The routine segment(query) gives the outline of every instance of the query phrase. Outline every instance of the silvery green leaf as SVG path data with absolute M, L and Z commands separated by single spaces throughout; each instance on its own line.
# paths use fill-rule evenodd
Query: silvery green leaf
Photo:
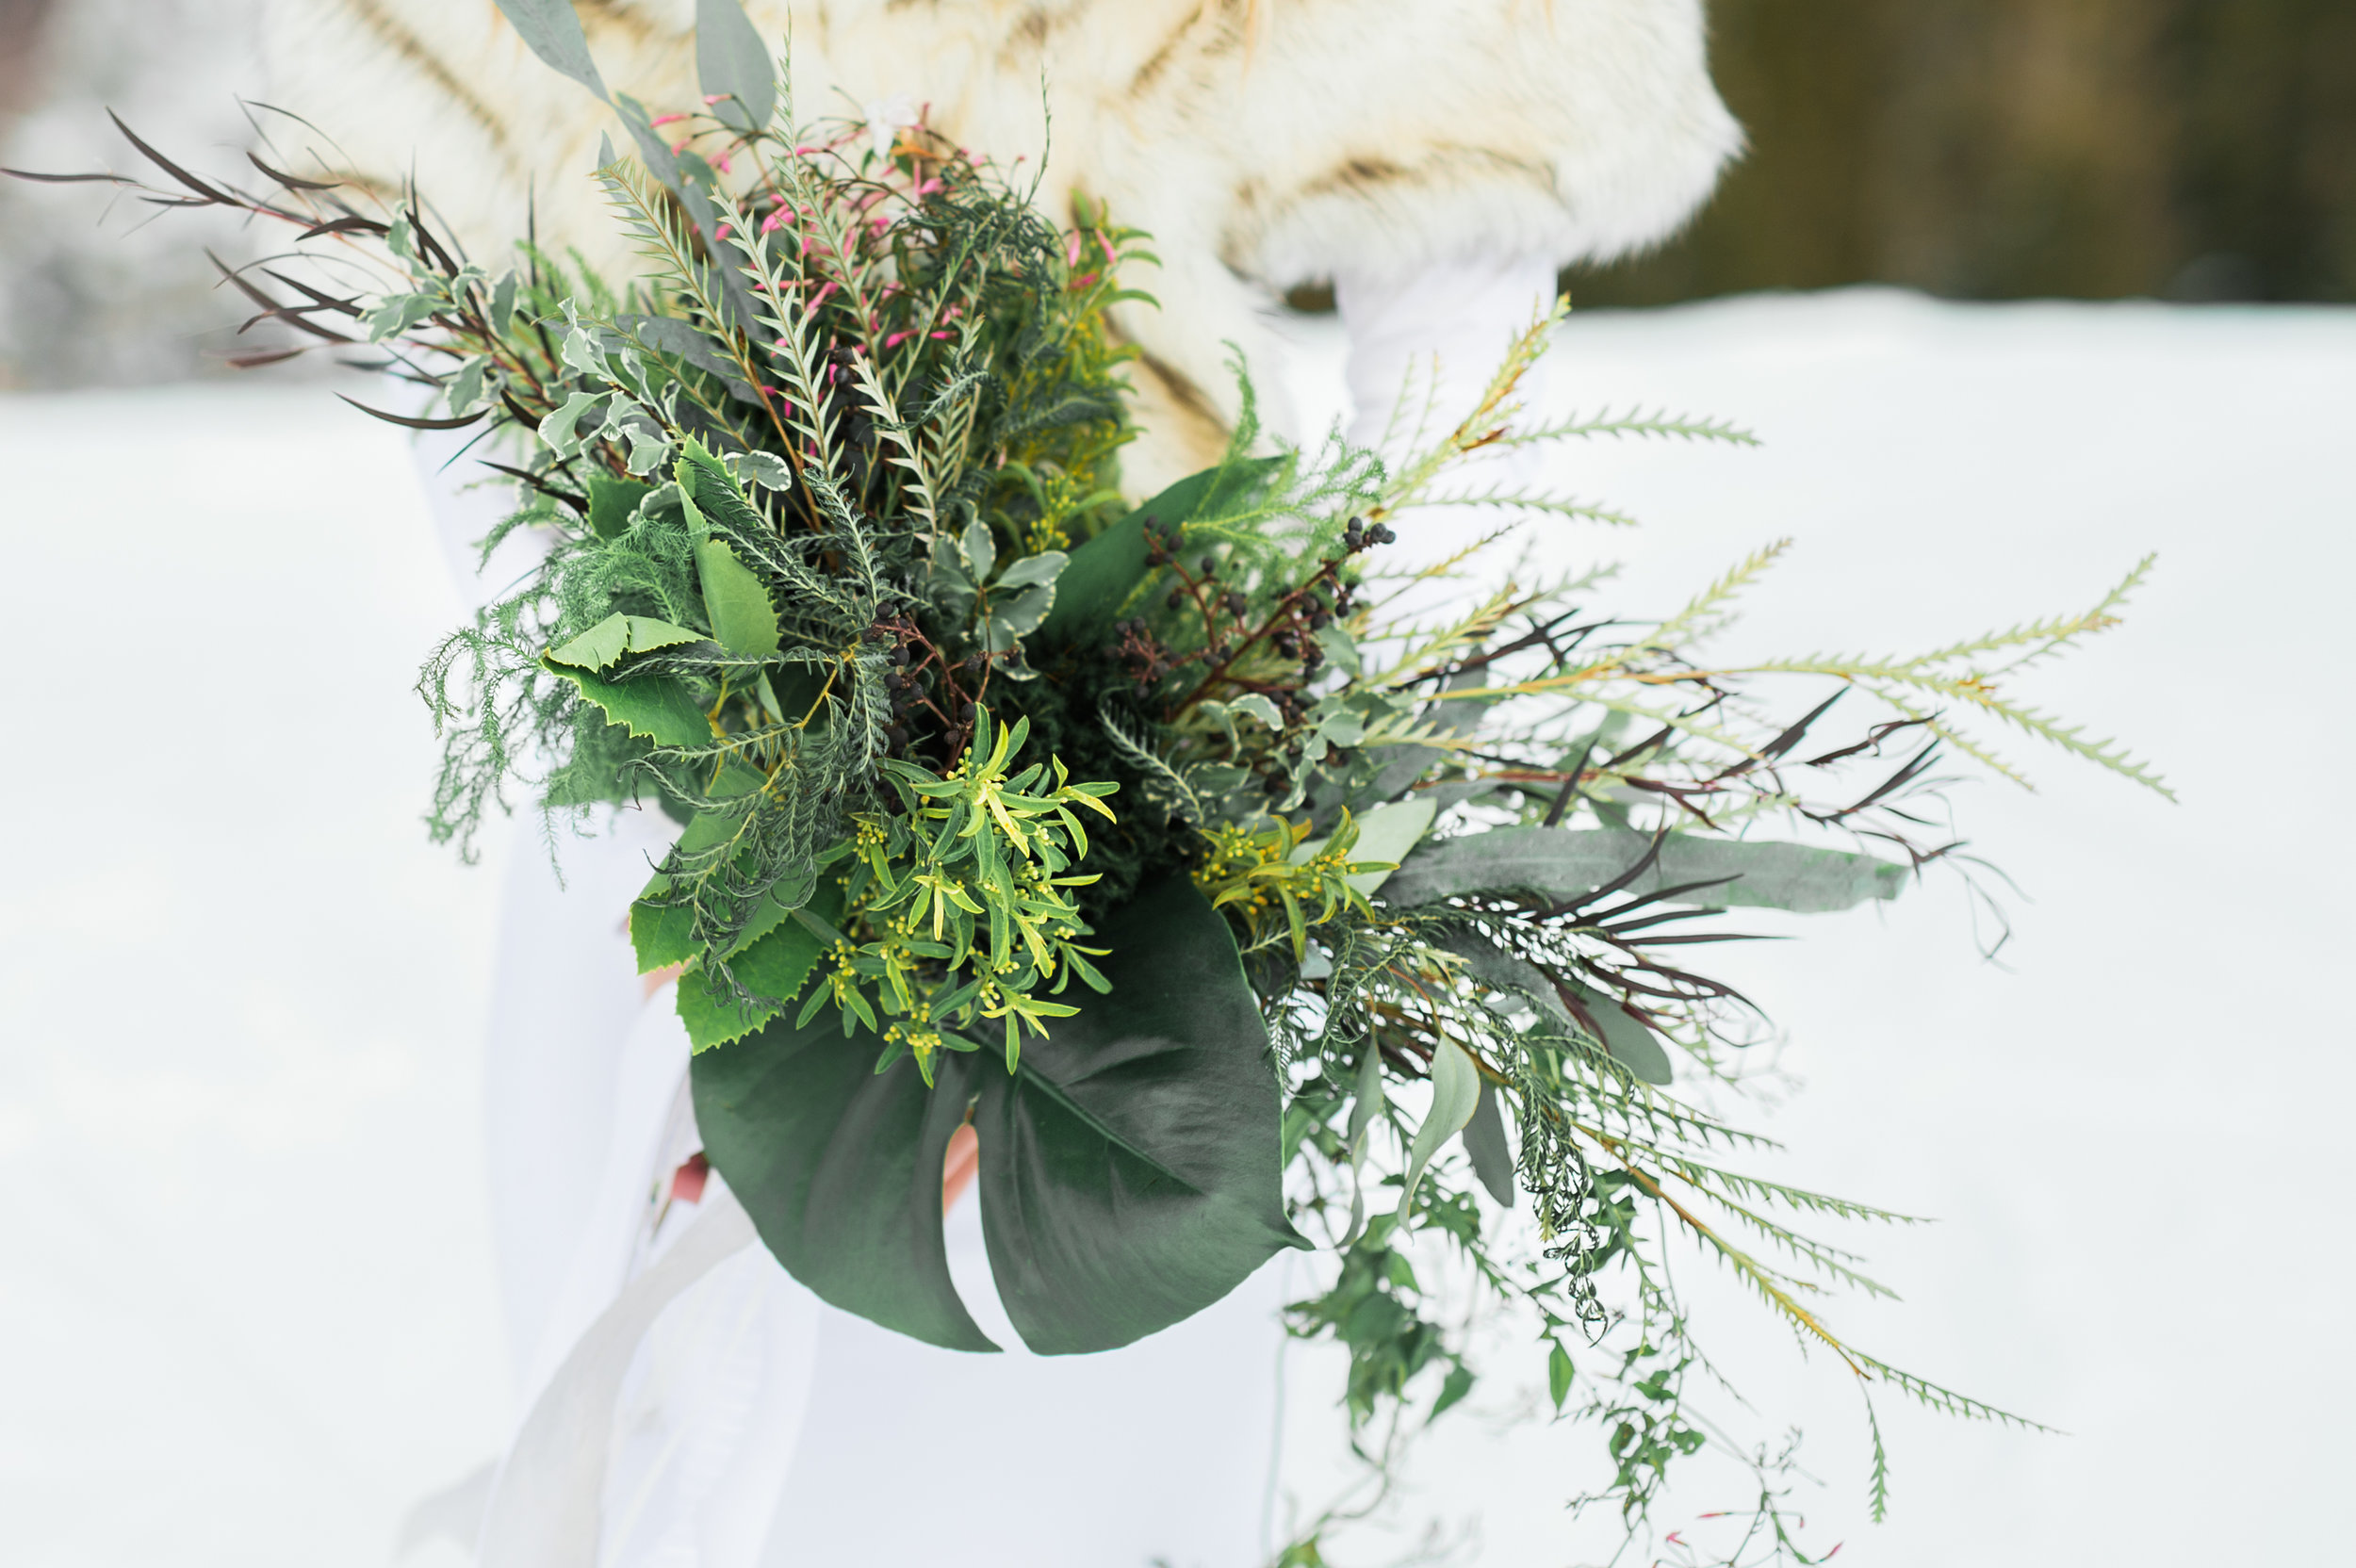
M 600 380 L 610 380 L 596 344 L 588 330 L 575 324 L 564 336 L 560 356 L 564 364 L 587 376 Z
M 996 561 L 996 547 L 993 535 L 987 522 L 976 516 L 964 531 L 961 543 L 963 553 L 973 580 L 979 582 L 987 580 Z
M 677 160 L 668 143 L 652 125 L 650 117 L 642 104 L 627 93 L 615 94 L 612 100 L 638 149 L 642 161 L 664 187 L 677 192 L 680 182 Z
M 1315 634 L 1317 642 L 1324 650 L 1327 660 L 1352 677 L 1363 673 L 1354 639 L 1339 622 L 1334 622 Z
M 1350 856 L 1352 860 L 1402 862 L 1430 830 L 1437 812 L 1437 802 L 1416 798 L 1379 807 L 1358 819 L 1359 833 Z M 1354 874 L 1344 879 L 1359 892 L 1370 895 L 1380 890 L 1393 874 L 1387 870 Z
M 1364 1173 L 1372 1125 L 1384 1102 L 1384 1080 L 1380 1054 L 1369 1041 L 1365 1045 L 1354 1087 L 1352 1107 L 1346 1138 L 1352 1177 L 1352 1204 L 1344 1234 L 1336 1246 L 1344 1250 L 1357 1238 L 1366 1217 Z
M 626 463 L 627 469 L 632 476 L 642 476 L 664 467 L 674 456 L 676 449 L 664 433 L 649 421 L 637 421 L 625 428 L 630 449 Z
M 1040 625 L 1053 608 L 1055 594 L 1052 585 L 1030 587 L 1007 598 L 1000 599 L 992 608 L 992 619 L 1002 619 L 1010 626 L 1017 636 L 1027 635 Z
M 486 384 L 486 373 L 491 362 L 486 354 L 467 358 L 446 383 L 446 393 L 451 416 L 461 416 L 469 413 L 485 401 L 496 389 L 495 385 Z
M 396 217 L 388 230 L 384 242 L 387 251 L 402 260 L 414 263 L 417 260 L 414 227 L 409 218 L 404 214 Z
M 1513 1208 L 1515 1198 L 1514 1169 L 1495 1086 L 1484 1080 L 1481 1086 L 1479 1102 L 1461 1136 L 1479 1180 L 1500 1207 Z
M 421 293 L 388 296 L 363 313 L 359 319 L 367 330 L 369 342 L 376 342 L 410 330 L 432 315 L 442 303 L 435 296 Z
M 579 421 L 601 402 L 604 395 L 577 391 L 569 396 L 564 404 L 544 416 L 537 428 L 539 438 L 560 456 L 571 456 L 579 449 L 585 438 L 576 432 Z
M 1665 889 L 1703 883 L 1671 901 L 1696 907 L 1769 906 L 1802 912 L 1828 912 L 1898 895 L 1908 874 L 1906 867 L 1869 856 L 1792 843 L 1731 840 L 1672 832 L 1664 838 L 1654 865 L 1623 890 L 1629 895 L 1656 894 Z M 1579 898 L 1619 878 L 1644 858 L 1652 841 L 1643 833 L 1612 829 L 1579 830 L 1516 825 L 1426 844 L 1408 858 L 1384 890 L 1391 902 L 1409 906 L 1478 891 L 1529 890 L 1555 900 Z
M 1338 746 L 1354 746 L 1362 743 L 1365 736 L 1365 723 L 1359 714 L 1346 710 L 1328 713 L 1319 721 L 1315 731 L 1316 736 Z
M 504 336 L 510 329 L 513 319 L 518 286 L 518 275 L 511 269 L 500 276 L 492 289 L 489 323 L 494 335 Z
M 547 64 L 605 99 L 609 95 L 590 53 L 585 35 L 571 0 L 497 0 L 499 8 L 534 54 Z
M 759 403 L 759 393 L 744 380 L 741 368 L 719 351 L 709 335 L 689 322 L 667 317 L 627 314 L 614 318 L 616 327 L 651 350 L 679 358 L 722 381 L 730 396 L 743 402 Z
M 1236 714 L 1248 714 L 1257 719 L 1270 731 L 1281 731 L 1283 727 L 1282 715 L 1271 699 L 1260 693 L 1249 693 L 1236 698 L 1228 705 Z
M 1452 1040 L 1443 1037 L 1434 1049 L 1431 1066 L 1432 1100 L 1411 1143 L 1405 1182 L 1398 1210 L 1402 1217 L 1411 1214 L 1414 1195 L 1430 1162 L 1467 1123 L 1478 1104 L 1481 1076 L 1469 1054 Z
M 700 88 L 706 98 L 722 100 L 712 106 L 717 116 L 740 131 L 756 131 L 766 124 L 776 105 L 775 67 L 759 33 L 737 0 L 698 0 L 696 15 L 696 53 Z
M 744 477 L 752 482 L 769 490 L 781 491 L 791 487 L 793 477 L 790 466 L 782 459 L 769 452 L 752 451 L 741 455 L 736 461 Z
M 1036 585 L 1053 585 L 1069 561 L 1065 552 L 1050 550 L 1017 560 L 1007 567 L 995 585 L 998 589 L 1006 590 Z

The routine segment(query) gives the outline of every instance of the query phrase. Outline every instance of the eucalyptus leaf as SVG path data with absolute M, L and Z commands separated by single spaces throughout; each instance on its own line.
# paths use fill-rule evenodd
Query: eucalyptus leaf
M 687 321 L 666 317 L 625 313 L 615 318 L 615 326 L 649 350 L 681 360 L 717 379 L 731 398 L 749 404 L 759 404 L 761 397 L 744 378 L 742 368 L 726 355 L 706 332 Z M 761 453 L 780 469 L 785 466 L 779 459 Z M 783 488 L 782 482 L 773 483 L 760 480 L 770 488 Z
M 1495 1085 L 1481 1081 L 1478 1102 L 1461 1135 L 1478 1181 L 1501 1207 L 1513 1208 L 1516 1195 L 1515 1173 Z
M 1430 829 L 1438 810 L 1437 802 L 1419 797 L 1377 808 L 1357 819 L 1358 836 L 1349 858 L 1354 861 L 1401 861 L 1414 850 Z M 1389 870 L 1352 874 L 1344 879 L 1361 893 L 1372 895 L 1395 874 Z M 1324 848 L 1329 839 L 1315 839 L 1298 845 L 1290 858 L 1295 862 L 1304 862 Z
M 716 115 L 738 131 L 752 132 L 766 125 L 776 106 L 775 64 L 759 33 L 737 0 L 698 0 L 696 11 L 696 56 L 700 89 L 706 98 L 721 100 L 713 105 Z
M 1650 894 L 1671 887 L 1711 882 L 1668 901 L 1698 907 L 1765 906 L 1803 912 L 1837 912 L 1867 900 L 1895 898 L 1908 876 L 1907 867 L 1865 855 L 1784 842 L 1728 840 L 1673 833 L 1665 837 L 1656 864 L 1624 890 L 1629 895 Z M 1526 890 L 1561 901 L 1581 897 L 1617 879 L 1643 859 L 1652 844 L 1648 836 L 1634 832 L 1514 826 L 1427 843 L 1405 861 L 1384 889 L 1391 903 L 1406 907 L 1480 891 Z
M 1431 1068 L 1432 1099 L 1411 1142 L 1403 1189 L 1397 1213 L 1410 1216 L 1416 1188 L 1432 1157 L 1467 1124 L 1477 1108 L 1481 1080 L 1478 1069 L 1465 1050 L 1444 1037 L 1434 1048 Z
M 610 96 L 588 48 L 585 35 L 571 0 L 496 0 L 499 9 L 536 56 L 546 63 L 604 99 Z

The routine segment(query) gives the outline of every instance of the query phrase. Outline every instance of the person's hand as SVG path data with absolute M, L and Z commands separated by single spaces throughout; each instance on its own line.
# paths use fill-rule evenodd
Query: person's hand
M 944 1157 L 942 1190 L 942 1206 L 944 1214 L 955 1205 L 973 1182 L 978 1170 L 978 1136 L 973 1124 L 967 1121 L 957 1128 L 948 1143 Z

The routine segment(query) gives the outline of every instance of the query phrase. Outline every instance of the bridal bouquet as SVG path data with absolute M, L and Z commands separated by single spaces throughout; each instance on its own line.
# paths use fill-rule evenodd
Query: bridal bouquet
M 448 739 L 432 831 L 465 847 L 520 776 L 552 813 L 651 802 L 681 829 L 628 915 L 642 970 L 674 972 L 706 1151 L 784 1266 L 826 1300 L 936 1346 L 991 1350 L 953 1287 L 941 1241 L 943 1153 L 963 1124 L 978 1133 L 983 1231 L 1004 1306 L 1033 1349 L 1062 1354 L 1121 1347 L 1216 1302 L 1281 1249 L 1324 1249 L 1327 1289 L 1289 1309 L 1294 1331 L 1347 1346 L 1351 1429 L 1408 1430 L 1465 1396 L 1475 1373 L 1409 1243 L 1436 1235 L 1474 1286 L 1528 1312 L 1555 1406 L 1595 1426 L 1617 1476 L 1607 1494 L 1634 1523 L 1677 1460 L 1712 1441 L 1687 1391 L 1703 1364 L 1661 1250 L 1681 1230 L 1858 1379 L 1970 1417 L 2014 1418 L 1878 1361 L 1838 1336 L 1810 1302 L 1827 1286 L 1874 1288 L 1851 1255 L 1778 1217 L 1900 1217 L 1742 1172 L 1725 1154 L 1762 1141 L 1705 1110 L 1694 1093 L 1735 1082 L 1758 1021 L 1742 997 L 1695 966 L 1729 907 L 1831 911 L 1894 896 L 1949 849 L 1922 809 L 1947 751 L 2010 772 L 1959 720 L 1984 715 L 2151 784 L 2122 754 L 2010 699 L 2000 678 L 2102 629 L 2142 568 L 2093 609 L 1906 657 L 1715 662 L 1710 641 L 1776 549 L 1746 560 L 1664 618 L 1602 609 L 1604 574 L 1536 578 L 1489 560 L 1531 520 L 1619 519 L 1547 492 L 1481 485 L 1481 454 L 1608 434 L 1746 441 L 1726 426 L 1641 414 L 1536 421 L 1515 397 L 1557 318 L 1534 320 L 1470 410 L 1451 410 L 1407 458 L 1264 443 L 1249 398 L 1224 461 L 1136 505 L 1120 489 L 1123 349 L 1107 320 L 1145 239 L 1085 205 L 1061 229 L 992 167 L 920 125 L 796 125 L 764 46 L 732 6 L 705 5 L 703 105 L 665 116 L 613 94 L 637 157 L 607 154 L 596 173 L 641 263 L 613 285 L 530 243 L 479 264 L 436 228 L 415 191 L 384 204 L 260 160 L 267 194 L 196 176 L 139 142 L 184 204 L 227 204 L 300 229 L 293 255 L 229 273 L 258 315 L 431 390 L 439 406 L 398 423 L 473 431 L 522 500 L 502 529 L 546 541 L 539 569 L 433 655 L 420 686 Z M 605 96 L 568 6 L 501 0 L 540 56 Z M 1396 562 L 1417 508 L 1499 521 Z

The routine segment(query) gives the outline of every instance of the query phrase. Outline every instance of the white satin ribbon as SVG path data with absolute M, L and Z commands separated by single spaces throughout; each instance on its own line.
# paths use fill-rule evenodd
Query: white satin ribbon
M 714 1189 L 689 1229 L 631 1280 L 578 1341 L 533 1404 L 495 1481 L 480 1538 L 478 1560 L 483 1568 L 582 1568 L 598 1560 L 601 1504 L 616 1401 L 633 1358 L 655 1319 L 678 1296 L 757 1240 L 753 1223 L 732 1193 Z

